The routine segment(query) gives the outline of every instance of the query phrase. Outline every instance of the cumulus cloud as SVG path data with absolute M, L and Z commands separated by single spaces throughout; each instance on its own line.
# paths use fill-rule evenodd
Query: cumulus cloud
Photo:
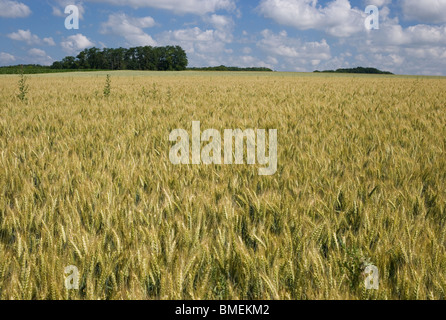
M 126 5 L 134 8 L 149 7 L 168 10 L 178 14 L 182 14 L 189 13 L 201 15 L 215 12 L 219 10 L 223 10 L 232 11 L 236 9 L 234 0 L 86 0 L 92 2 L 100 2 L 115 5 Z
M 162 33 L 161 38 L 163 43 L 168 44 L 169 42 L 181 45 L 185 47 L 185 50 L 191 53 L 194 53 L 196 49 L 204 49 L 204 51 L 210 51 L 221 50 L 224 44 L 216 38 L 215 34 L 215 30 L 211 29 L 207 30 L 203 30 L 197 27 L 189 28 L 169 31 Z
M 381 12 L 381 22 L 380 29 L 371 31 L 362 36 L 357 36 L 349 39 L 349 43 L 356 49 L 357 55 L 350 61 L 354 61 L 358 65 L 374 66 L 381 69 L 385 69 L 395 73 L 410 74 L 421 74 L 432 75 L 445 74 L 446 70 L 446 58 L 446 25 L 439 26 L 435 25 L 419 24 L 406 27 L 401 26 L 397 17 L 389 18 L 389 9 L 385 7 Z
M 266 59 L 267 64 L 274 66 L 272 69 L 295 71 L 313 71 L 313 68 L 323 62 L 325 62 L 331 59 L 331 49 L 326 40 L 305 42 L 298 38 L 290 37 L 285 30 L 278 33 L 265 29 L 260 34 L 262 38 L 255 43 L 262 53 L 266 54 L 267 58 Z
M 204 17 L 203 20 L 214 27 L 215 31 L 214 32 L 215 37 L 220 40 L 224 42 L 229 43 L 233 41 L 233 34 L 232 34 L 235 24 L 232 17 L 228 16 L 213 14 L 214 15 Z
M 279 33 L 275 33 L 267 29 L 261 32 L 263 39 L 259 41 L 257 45 L 271 56 L 281 57 L 305 60 L 326 60 L 331 58 L 330 47 L 324 38 L 319 42 L 302 42 L 300 39 L 288 37 L 287 32 L 283 31 Z
M 52 14 L 59 17 L 64 17 L 64 18 L 68 16 L 64 11 L 65 11 L 65 7 L 69 5 L 76 5 L 79 10 L 79 18 L 82 20 L 85 12 L 85 8 L 83 2 L 84 1 L 68 0 L 54 0 L 52 6 Z
M 26 5 L 22 3 L 17 1 L 7 0 L 0 0 L 0 17 L 7 18 L 21 18 L 29 16 L 31 12 L 30 8 Z
M 366 1 L 365 1 L 367 5 L 374 5 L 378 7 L 386 6 L 390 4 L 391 4 L 391 0 L 368 0 Z
M 243 55 L 235 59 L 231 59 L 229 60 L 233 63 L 229 63 L 232 65 L 236 65 L 242 67 L 248 67 L 246 68 L 253 67 L 263 67 L 267 68 L 274 69 L 274 66 L 270 63 L 265 62 L 263 61 L 258 58 L 251 55 Z
M 23 41 L 27 43 L 28 45 L 39 44 L 40 42 L 40 38 L 36 35 L 32 34 L 30 30 L 24 30 L 20 29 L 16 32 L 14 32 L 7 35 L 10 39 L 17 41 Z
M 51 65 L 54 60 L 43 50 L 37 48 L 33 48 L 28 51 L 29 58 L 30 57 L 31 58 L 30 61 L 31 62 L 35 64 L 46 65 Z
M 446 23 L 446 0 L 425 0 L 421 1 L 417 0 L 402 0 L 401 4 L 404 15 L 406 19 L 421 22 L 433 24 Z
M 440 46 L 446 46 L 446 25 L 439 26 L 435 25 L 419 24 L 406 27 L 401 26 L 398 18 L 389 18 L 390 10 L 386 7 L 380 11 L 381 13 L 380 17 L 381 21 L 380 29 L 371 31 L 366 33 L 367 46 L 371 47 L 373 49 L 375 47 L 381 49 L 387 47 L 407 47 Z M 355 38 L 353 42 L 358 42 L 361 38 Z
M 43 38 L 43 42 L 48 45 L 50 46 L 54 46 L 56 45 L 55 42 L 52 37 L 46 37 L 48 38 Z
M 17 41 L 21 41 L 25 42 L 29 45 L 33 45 L 44 44 L 51 46 L 55 46 L 55 43 L 52 37 L 43 38 L 43 40 L 41 40 L 37 35 L 33 34 L 32 34 L 30 30 L 24 30 L 20 29 L 16 32 L 14 32 L 7 35 L 10 39 Z
M 217 29 L 222 30 L 226 30 L 231 28 L 234 26 L 234 22 L 232 18 L 233 17 L 228 16 L 213 14 L 210 16 L 206 16 L 204 19 L 205 22 L 209 23 L 215 27 Z
M 138 18 L 130 17 L 123 13 L 117 13 L 109 16 L 108 21 L 102 24 L 101 34 L 109 34 L 119 36 L 124 38 L 129 46 L 154 46 L 158 43 L 149 35 L 142 30 L 148 28 L 155 26 L 155 22 L 152 17 L 148 17 Z
M 270 18 L 280 24 L 294 27 L 301 30 L 306 30 L 311 29 L 322 30 L 333 36 L 340 37 L 348 37 L 364 29 L 364 17 L 365 15 L 363 11 L 352 7 L 348 0 L 334 0 L 330 2 L 325 6 L 318 5 L 318 0 L 262 0 L 258 8 L 259 12 L 266 18 Z
M 237 57 L 237 63 L 235 63 L 233 54 L 234 52 L 232 48 L 227 48 L 228 44 L 232 43 L 234 39 L 233 32 L 235 25 L 232 17 L 228 15 L 208 14 L 202 16 L 202 20 L 206 24 L 204 28 L 195 27 L 166 31 L 160 34 L 157 38 L 162 45 L 180 45 L 188 53 L 189 62 L 191 66 L 205 66 L 227 64 L 225 65 L 233 64 L 241 66 L 250 65 L 254 61 L 246 55 L 242 57 Z M 259 66 L 264 64 L 259 62 Z
M 33 56 L 37 56 L 41 57 L 46 55 L 45 51 L 40 49 L 34 48 L 28 51 L 29 54 Z
M 233 49 L 225 47 L 232 42 L 232 20 L 220 19 L 222 17 L 209 17 L 209 23 L 213 25 L 216 29 L 204 29 L 197 27 L 166 31 L 158 35 L 157 39 L 161 45 L 180 45 L 187 53 L 190 65 L 193 66 L 203 66 L 227 64 L 231 64 L 230 56 L 233 54 Z M 222 22 L 224 20 L 227 22 Z
M 76 54 L 81 51 L 89 47 L 96 45 L 85 36 L 81 34 L 77 34 L 68 37 L 61 42 L 61 46 L 64 51 L 69 54 Z
M 0 52 L 0 63 L 3 64 L 8 64 L 14 62 L 16 60 L 14 56 L 8 53 L 2 52 Z
M 243 53 L 246 54 L 250 54 L 252 53 L 252 49 L 249 47 L 244 47 L 242 50 Z

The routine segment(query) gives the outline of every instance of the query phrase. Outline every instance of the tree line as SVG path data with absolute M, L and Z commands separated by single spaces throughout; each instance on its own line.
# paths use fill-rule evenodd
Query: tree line
M 85 69 L 92 70 L 140 70 L 163 71 L 178 71 L 185 70 L 188 64 L 186 52 L 179 46 L 154 47 L 150 46 L 144 46 L 142 47 L 136 47 L 127 49 L 122 47 L 117 49 L 109 48 L 100 49 L 95 47 L 86 49 L 79 53 L 76 57 L 72 56 L 68 56 L 59 61 L 53 63 L 50 69 L 72 69 L 81 70 Z
M 369 67 L 367 68 L 362 67 L 358 67 L 356 68 L 341 69 L 333 70 L 329 70 L 321 71 L 317 70 L 313 72 L 318 73 L 341 73 L 360 74 L 384 74 L 393 75 L 393 73 L 386 71 L 382 71 L 378 69 Z
M 221 66 L 211 67 L 198 67 L 188 68 L 188 70 L 201 71 L 255 71 L 268 72 L 272 72 L 273 70 L 269 68 L 263 67 L 250 67 L 246 68 L 236 67 L 229 67 L 222 65 Z

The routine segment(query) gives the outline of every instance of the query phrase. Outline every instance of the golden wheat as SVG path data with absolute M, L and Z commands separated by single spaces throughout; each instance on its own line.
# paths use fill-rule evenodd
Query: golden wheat
M 105 73 L 28 76 L 27 101 L 18 99 L 17 77 L 0 76 L 0 299 L 446 299 L 446 279 L 446 79 L 433 78 L 313 75 L 272 73 L 174 73 L 112 72 L 110 96 L 104 98 Z M 253 128 L 278 129 L 278 172 L 272 176 L 258 176 L 256 167 L 245 165 L 172 165 L 169 160 L 169 133 L 176 128 L 190 129 L 191 121 L 201 121 L 202 128 Z M 380 272 L 380 288 L 376 291 L 364 290 L 364 260 L 376 265 Z M 64 267 L 75 265 L 80 271 L 79 290 L 65 290 Z

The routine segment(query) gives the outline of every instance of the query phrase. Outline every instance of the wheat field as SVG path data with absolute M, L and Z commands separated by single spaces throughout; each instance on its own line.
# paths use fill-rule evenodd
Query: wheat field
M 294 74 L 290 73 L 111 72 L 109 94 L 105 94 L 106 72 L 28 76 L 26 99 L 19 99 L 18 76 L 0 76 L 0 299 L 425 299 L 446 299 L 446 78 Z M 178 127 L 190 131 L 192 121 L 201 121 L 201 128 L 278 129 L 278 170 L 274 176 L 259 176 L 255 165 L 172 165 L 169 160 L 169 133 Z M 365 290 L 364 267 L 375 264 L 380 274 L 379 290 Z M 71 265 L 79 269 L 79 290 L 66 290 L 64 268 Z

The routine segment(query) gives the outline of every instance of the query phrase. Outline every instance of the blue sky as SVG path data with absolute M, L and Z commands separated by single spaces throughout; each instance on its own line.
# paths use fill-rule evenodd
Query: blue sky
M 189 66 L 212 66 L 221 64 L 235 66 L 264 66 L 280 71 L 309 71 L 361 66 L 371 66 L 401 74 L 446 75 L 446 0 L 360 0 L 356 1 L 342 0 L 149 0 L 45 0 L 38 1 L 16 0 L 0 0 L 0 65 L 36 63 L 47 65 L 68 55 L 76 56 L 78 52 L 88 47 L 116 47 L 180 45 L 188 52 Z M 66 30 L 64 9 L 68 5 L 77 5 L 81 14 L 78 30 Z M 379 7 L 380 19 L 379 30 L 367 30 L 363 24 L 367 16 L 365 9 L 369 4 Z

